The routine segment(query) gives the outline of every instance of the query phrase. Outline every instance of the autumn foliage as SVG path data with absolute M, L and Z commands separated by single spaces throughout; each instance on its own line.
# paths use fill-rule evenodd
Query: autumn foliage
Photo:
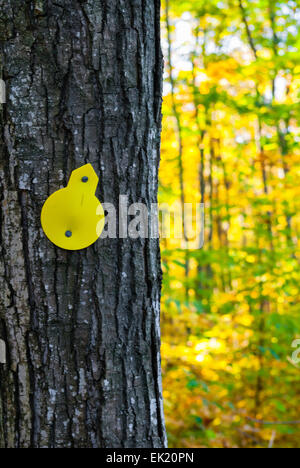
M 294 0 L 169 0 L 163 4 L 163 45 L 165 56 L 165 83 L 162 158 L 160 173 L 160 202 L 188 201 L 205 203 L 205 243 L 202 249 L 184 249 L 175 239 L 162 239 L 162 256 L 164 276 L 162 311 L 162 348 L 165 408 L 170 447 L 299 447 L 300 415 L 298 402 L 300 393 L 300 367 L 292 357 L 294 350 L 292 344 L 300 335 L 300 306 L 299 302 L 300 272 L 299 230 L 300 226 L 300 128 L 300 5 Z

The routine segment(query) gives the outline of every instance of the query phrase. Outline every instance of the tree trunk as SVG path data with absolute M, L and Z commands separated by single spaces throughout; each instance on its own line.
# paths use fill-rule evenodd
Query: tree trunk
M 0 5 L 1 67 L 7 90 L 7 104 L 1 107 L 0 161 L 1 205 L 0 295 L 0 337 L 6 344 L 7 364 L 0 366 L 0 448 L 73 448 L 164 447 L 166 443 L 162 404 L 159 321 L 161 277 L 159 243 L 156 239 L 101 239 L 88 249 L 70 252 L 59 249 L 48 241 L 40 227 L 40 211 L 48 196 L 66 184 L 72 170 L 90 161 L 100 178 L 97 195 L 100 201 L 113 203 L 118 209 L 119 195 L 127 195 L 130 202 L 156 203 L 161 121 L 162 63 L 160 44 L 160 0 L 7 0 Z

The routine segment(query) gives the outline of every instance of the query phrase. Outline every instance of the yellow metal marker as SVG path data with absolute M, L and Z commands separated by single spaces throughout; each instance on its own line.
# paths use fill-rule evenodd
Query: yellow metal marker
M 73 171 L 68 184 L 66 188 L 59 190 L 51 195 L 47 200 L 42 208 L 41 219 L 42 228 L 50 241 L 59 247 L 68 250 L 78 250 L 86 248 L 93 244 L 100 236 L 103 230 L 105 223 L 105 217 L 102 205 L 96 197 L 95 194 L 99 179 L 90 163 Z

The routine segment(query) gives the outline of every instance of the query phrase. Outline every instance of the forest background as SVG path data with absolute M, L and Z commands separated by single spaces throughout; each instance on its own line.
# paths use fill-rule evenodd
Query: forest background
M 184 249 L 175 239 L 162 239 L 162 257 L 164 276 L 162 308 L 162 348 L 165 412 L 170 447 L 188 447 L 295 448 L 299 446 L 300 418 L 299 403 L 300 385 L 300 368 L 295 347 L 300 336 L 300 314 L 299 293 L 300 283 L 299 252 L 300 206 L 300 106 L 300 6 L 298 1 L 242 0 L 168 0 L 163 2 L 162 26 L 165 61 L 162 150 L 159 199 L 161 203 L 205 203 L 205 243 L 202 249 Z

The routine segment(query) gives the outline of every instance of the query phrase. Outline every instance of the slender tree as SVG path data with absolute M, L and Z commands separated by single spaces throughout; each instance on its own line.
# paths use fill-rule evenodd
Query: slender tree
M 72 170 L 88 162 L 92 163 L 100 178 L 97 196 L 102 201 L 113 203 L 118 210 L 119 195 L 127 195 L 129 202 L 156 203 L 160 146 L 162 78 L 162 58 L 160 44 L 160 0 L 7 0 L 0 5 L 1 67 L 7 90 L 7 103 L 1 106 L 0 158 L 1 238 L 0 261 L 0 336 L 6 347 L 6 364 L 0 364 L 0 448 L 37 448 L 164 447 L 166 443 L 162 404 L 159 321 L 161 275 L 159 245 L 156 239 L 101 239 L 90 248 L 80 251 L 65 251 L 56 247 L 47 240 L 40 227 L 40 211 L 47 197 L 66 183 Z

